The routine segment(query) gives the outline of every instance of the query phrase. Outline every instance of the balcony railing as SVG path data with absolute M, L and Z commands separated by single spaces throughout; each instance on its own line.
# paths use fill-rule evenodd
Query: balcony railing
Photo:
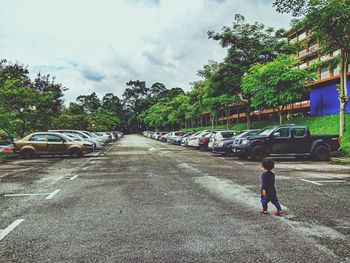
M 309 47 L 309 52 L 312 53 L 319 51 L 320 49 L 318 45 L 319 44 L 316 44 Z
M 308 53 L 306 49 L 301 51 L 298 53 L 298 58 L 300 58 L 305 57 Z

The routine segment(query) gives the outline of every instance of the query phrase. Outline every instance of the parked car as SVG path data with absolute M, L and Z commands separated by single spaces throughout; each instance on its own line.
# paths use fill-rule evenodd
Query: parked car
M 165 133 L 167 134 L 160 135 L 158 140 L 162 142 L 167 142 L 167 138 L 169 134 L 170 133 Z
M 187 143 L 187 139 L 196 132 L 189 132 L 185 134 L 178 139 L 182 141 L 179 142 L 179 145 L 183 146 L 187 146 L 185 144 Z
M 48 132 L 66 133 L 71 133 L 76 134 L 82 137 L 87 141 L 92 142 L 94 145 L 95 149 L 101 149 L 102 147 L 102 143 L 98 140 L 95 138 L 90 136 L 82 131 L 76 130 L 49 130 Z
M 158 138 L 158 137 L 160 133 L 161 132 L 154 132 L 152 135 L 152 139 L 154 139 Z
M 213 149 L 214 144 L 216 144 L 226 139 L 228 139 L 241 133 L 240 131 L 224 130 L 220 131 L 218 131 L 210 137 L 209 141 L 208 148 Z
M 14 146 L 13 144 L 10 144 L 6 145 L 0 145 L 0 153 L 6 154 L 10 154 L 14 152 Z
M 329 160 L 330 156 L 330 152 L 336 151 L 340 149 L 340 139 L 339 135 L 311 135 L 309 128 L 306 126 L 287 125 L 285 126 L 277 126 L 269 127 L 264 129 L 254 136 L 248 137 L 240 141 L 233 149 L 234 154 L 243 158 L 251 157 L 255 161 L 259 161 L 268 156 L 281 156 L 312 157 L 314 160 L 325 161 Z
M 33 133 L 20 140 L 14 141 L 15 151 L 18 153 L 24 158 L 33 158 L 39 155 L 69 155 L 76 158 L 84 155 L 85 154 L 93 152 L 93 144 L 91 143 L 75 141 L 69 137 L 64 134 L 60 133 L 48 132 L 39 132 L 37 133 Z
M 167 138 L 167 142 L 173 144 L 180 144 L 180 138 L 186 133 L 181 131 L 178 131 L 174 132 L 170 133 L 170 134 Z
M 247 130 L 237 135 L 235 135 L 220 142 L 215 143 L 213 146 L 212 152 L 218 154 L 225 155 L 232 155 L 232 148 L 234 141 L 237 137 L 246 136 L 247 136 L 258 133 L 260 131 L 258 130 Z
M 216 131 L 213 132 L 205 133 L 203 136 L 198 139 L 198 145 L 199 149 L 208 149 L 209 142 L 211 137 L 215 136 L 216 132 Z
M 199 138 L 203 136 L 205 133 L 209 133 L 211 131 L 209 130 L 203 130 L 205 131 L 200 131 L 196 133 L 195 133 L 189 137 L 188 138 L 187 142 L 187 146 L 192 147 L 198 147 L 198 142 Z
M 160 132 L 158 136 L 157 135 L 155 139 L 159 141 L 161 136 L 165 135 L 168 133 L 166 132 Z

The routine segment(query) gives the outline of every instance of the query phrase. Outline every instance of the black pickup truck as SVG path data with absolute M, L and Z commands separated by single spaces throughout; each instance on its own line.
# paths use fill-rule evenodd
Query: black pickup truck
M 340 149 L 340 139 L 339 135 L 311 135 L 307 126 L 286 125 L 288 126 L 279 126 L 269 127 L 262 130 L 256 135 L 251 137 L 243 138 L 239 141 L 235 141 L 232 148 L 233 155 L 243 158 L 251 157 L 252 160 L 259 161 L 268 156 L 283 156 L 310 157 L 315 160 L 326 161 L 330 159 L 330 152 L 336 151 Z

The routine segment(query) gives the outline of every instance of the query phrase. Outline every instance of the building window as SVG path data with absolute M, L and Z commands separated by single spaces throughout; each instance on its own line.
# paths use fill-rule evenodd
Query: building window
M 319 48 L 317 43 L 315 44 L 311 44 L 309 48 L 309 52 L 312 53 L 318 51 Z
M 299 58 L 303 57 L 307 55 L 307 50 L 306 49 L 299 52 Z
M 304 41 L 302 40 L 306 39 L 307 35 L 306 37 L 306 32 L 304 32 L 300 34 L 298 38 L 299 40 L 300 41 Z
M 340 50 L 335 51 L 333 53 L 333 57 L 335 57 L 339 55 L 340 55 Z
M 321 57 L 321 61 L 325 61 L 330 59 L 331 58 L 332 58 L 330 54 L 326 54 L 322 56 Z
M 334 67 L 333 73 L 335 76 L 338 75 L 340 75 L 340 65 L 338 65 L 335 69 Z
M 296 35 L 295 37 L 293 37 L 290 41 L 291 44 L 293 44 L 297 42 L 298 40 Z
M 303 69 L 307 67 L 307 63 L 306 62 L 304 63 L 299 65 L 299 69 Z
M 309 65 L 312 65 L 318 62 L 318 58 L 314 58 L 316 59 L 313 59 L 309 61 Z
M 328 66 L 326 67 L 321 68 L 321 79 L 325 79 L 330 77 L 329 67 Z

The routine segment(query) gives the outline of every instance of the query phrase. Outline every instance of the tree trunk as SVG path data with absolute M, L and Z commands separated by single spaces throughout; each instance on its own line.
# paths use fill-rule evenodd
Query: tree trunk
M 226 116 L 227 120 L 226 121 L 226 126 L 228 130 L 230 126 L 230 120 L 229 116 L 230 112 L 229 108 L 227 108 L 225 114 L 226 112 Z
M 251 129 L 251 114 L 250 116 L 251 112 L 251 107 L 249 102 L 246 107 L 246 123 L 247 129 Z
M 342 49 L 341 51 L 341 55 L 340 76 L 340 84 L 338 92 L 339 92 L 340 109 L 339 113 L 340 121 L 340 128 L 339 132 L 341 137 L 344 135 L 345 131 L 346 124 L 345 122 L 346 106 L 349 100 L 347 85 L 347 75 L 349 59 L 349 55 L 346 51 Z
M 283 123 L 283 107 L 279 107 L 278 114 L 279 112 L 279 124 L 282 125 Z
M 23 138 L 25 133 L 26 121 L 27 120 L 23 119 L 22 122 L 20 134 L 21 138 Z
M 214 119 L 212 114 L 209 114 L 210 118 L 210 120 L 212 128 L 215 128 L 215 124 Z

